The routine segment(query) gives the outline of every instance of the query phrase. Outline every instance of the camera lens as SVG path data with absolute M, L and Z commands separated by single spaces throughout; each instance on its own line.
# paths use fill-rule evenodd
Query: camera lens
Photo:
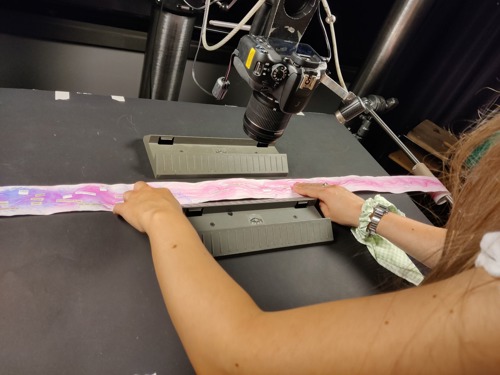
M 249 137 L 262 144 L 270 144 L 280 137 L 283 133 L 292 115 L 282 112 L 279 108 L 279 104 L 271 97 L 260 92 L 254 91 L 251 97 L 246 110 L 243 121 L 243 127 L 245 132 Z

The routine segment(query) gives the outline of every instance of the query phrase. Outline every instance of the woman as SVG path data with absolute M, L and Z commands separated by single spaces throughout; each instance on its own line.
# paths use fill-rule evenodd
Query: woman
M 461 143 L 452 166 L 454 206 L 446 229 L 434 228 L 391 213 L 382 216 L 375 231 L 434 269 L 424 285 L 401 291 L 356 299 L 337 301 L 277 312 L 263 312 L 244 290 L 231 279 L 207 251 L 176 200 L 167 189 L 153 189 L 141 181 L 124 195 L 124 203 L 116 205 L 114 212 L 123 217 L 138 230 L 148 234 L 157 276 L 168 311 L 195 370 L 200 373 L 296 374 L 315 373 L 335 374 L 378 373 L 497 373 L 500 366 L 500 273 L 495 276 L 495 266 L 500 268 L 500 249 L 496 263 L 483 254 L 486 268 L 474 266 L 480 246 L 500 247 L 500 142 L 492 142 L 487 148 L 484 142 L 500 133 L 500 115 L 496 114 Z M 357 227 L 364 202 L 361 198 L 339 187 L 303 184 L 293 187 L 297 193 L 320 199 L 323 213 L 339 224 Z

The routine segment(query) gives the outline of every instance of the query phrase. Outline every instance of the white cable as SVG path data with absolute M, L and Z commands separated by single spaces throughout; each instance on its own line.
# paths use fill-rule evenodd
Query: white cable
M 232 0 L 231 3 L 227 4 L 228 5 L 223 4 L 218 1 L 217 2 L 222 9 L 226 10 L 230 10 L 237 1 L 238 0 Z
M 332 56 L 332 52 L 330 42 L 326 28 L 322 17 L 320 8 L 318 6 L 317 13 L 318 17 L 321 27 L 322 32 L 325 39 L 325 42 L 328 54 L 328 57 L 322 57 L 327 63 L 331 61 Z
M 329 25 L 332 39 L 333 51 L 335 66 L 340 85 L 347 91 L 347 88 L 343 78 L 340 66 L 338 55 L 337 46 L 334 28 L 335 16 L 331 12 L 327 0 L 322 0 L 322 4 L 325 10 L 326 14 L 326 21 Z
M 208 51 L 212 51 L 216 50 L 221 47 L 231 39 L 248 21 L 259 9 L 265 2 L 267 0 L 259 0 L 249 12 L 231 32 L 219 42 L 216 44 L 211 46 L 207 44 L 206 37 L 206 32 L 208 20 L 208 16 L 210 4 L 210 0 L 206 0 L 206 2 L 201 33 L 201 37 L 204 48 Z
M 212 27 L 213 26 L 221 28 L 234 29 L 237 25 L 238 24 L 230 22 L 215 20 L 210 20 L 209 23 Z M 251 29 L 251 25 L 244 25 L 239 29 L 243 31 L 248 31 Z
M 201 7 L 197 7 L 190 4 L 187 0 L 183 0 L 184 3 L 189 7 L 195 10 L 198 10 L 205 9 L 206 5 Z M 216 2 L 218 1 L 216 0 L 212 0 L 210 4 L 211 5 Z
M 192 78 L 196 85 L 206 94 L 213 97 L 212 93 L 205 89 L 198 81 L 196 77 L 195 68 L 196 63 L 201 44 L 201 38 L 198 43 L 197 49 L 193 60 L 191 71 Z

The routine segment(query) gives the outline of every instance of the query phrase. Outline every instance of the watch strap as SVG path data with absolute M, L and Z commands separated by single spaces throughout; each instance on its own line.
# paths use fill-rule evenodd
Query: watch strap
M 368 235 L 375 235 L 376 233 L 377 228 L 383 216 L 389 212 L 389 211 L 388 207 L 381 204 L 377 204 L 374 208 L 367 226 L 367 231 Z

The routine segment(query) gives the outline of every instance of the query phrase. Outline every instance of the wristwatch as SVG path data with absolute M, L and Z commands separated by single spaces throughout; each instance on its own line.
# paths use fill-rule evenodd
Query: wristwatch
M 382 217 L 389 212 L 389 208 L 383 205 L 379 204 L 378 205 L 374 207 L 373 213 L 370 215 L 370 219 L 369 223 L 367 227 L 367 231 L 369 235 L 373 235 L 376 234 L 376 230 L 378 225 L 381 220 Z

